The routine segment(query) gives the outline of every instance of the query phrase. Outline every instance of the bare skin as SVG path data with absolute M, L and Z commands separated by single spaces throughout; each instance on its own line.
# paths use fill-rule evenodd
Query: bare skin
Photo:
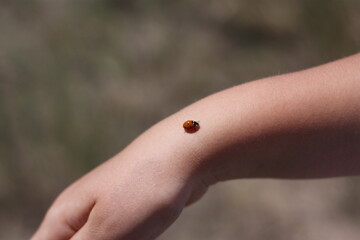
M 341 60 L 300 72 L 272 77 L 237 86 L 212 95 L 193 104 L 163 120 L 145 132 L 118 154 L 78 180 L 62 192 L 52 205 L 32 240 L 81 240 L 85 239 L 102 240 L 153 240 L 172 224 L 185 206 L 199 199 L 211 185 L 221 181 L 244 178 L 316 178 L 355 175 L 360 174 L 360 53 Z M 200 120 L 201 127 L 199 131 L 192 134 L 184 133 L 182 125 L 185 120 Z

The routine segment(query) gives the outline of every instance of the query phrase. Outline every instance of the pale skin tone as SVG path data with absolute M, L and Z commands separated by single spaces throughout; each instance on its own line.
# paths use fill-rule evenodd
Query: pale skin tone
M 52 205 L 32 240 L 86 240 L 153 240 L 172 224 L 185 206 L 199 199 L 211 185 L 225 180 L 247 178 L 316 178 L 355 175 L 360 174 L 360 53 L 353 56 L 300 72 L 272 77 L 237 86 L 212 95 L 193 104 L 163 120 L 142 134 L 118 154 L 78 180 L 62 192 Z M 197 133 L 189 134 L 184 132 L 182 125 L 185 120 L 199 120 L 201 127 Z

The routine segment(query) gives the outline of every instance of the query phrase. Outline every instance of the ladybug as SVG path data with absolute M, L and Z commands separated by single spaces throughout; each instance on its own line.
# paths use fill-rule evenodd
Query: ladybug
M 188 133 L 193 133 L 199 130 L 200 128 L 200 124 L 197 122 L 193 120 L 188 120 L 184 122 L 183 125 L 184 130 Z

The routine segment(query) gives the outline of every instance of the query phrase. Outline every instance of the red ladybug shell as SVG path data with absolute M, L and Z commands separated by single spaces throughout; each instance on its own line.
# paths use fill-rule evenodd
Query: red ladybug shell
M 188 120 L 183 123 L 183 127 L 187 133 L 193 133 L 199 130 L 200 126 L 199 123 L 193 120 Z

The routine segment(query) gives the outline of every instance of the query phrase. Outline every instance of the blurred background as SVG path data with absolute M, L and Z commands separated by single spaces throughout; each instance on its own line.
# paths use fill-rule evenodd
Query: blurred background
M 69 184 L 119 151 L 148 127 L 194 101 L 225 88 L 263 77 L 300 70 L 355 53 L 360 49 L 360 2 L 355 0 L 293 0 L 211 0 L 207 1 L 191 0 L 174 1 L 156 0 L 57 0 L 0 0 L 0 239 L 9 240 L 28 239 L 35 230 L 53 199 Z M 333 179 L 300 181 L 270 180 L 241 180 L 215 185 L 201 201 L 186 209 L 178 220 L 160 239 L 183 240 L 223 240 L 227 239 L 276 240 L 360 239 L 360 181 L 356 178 Z

